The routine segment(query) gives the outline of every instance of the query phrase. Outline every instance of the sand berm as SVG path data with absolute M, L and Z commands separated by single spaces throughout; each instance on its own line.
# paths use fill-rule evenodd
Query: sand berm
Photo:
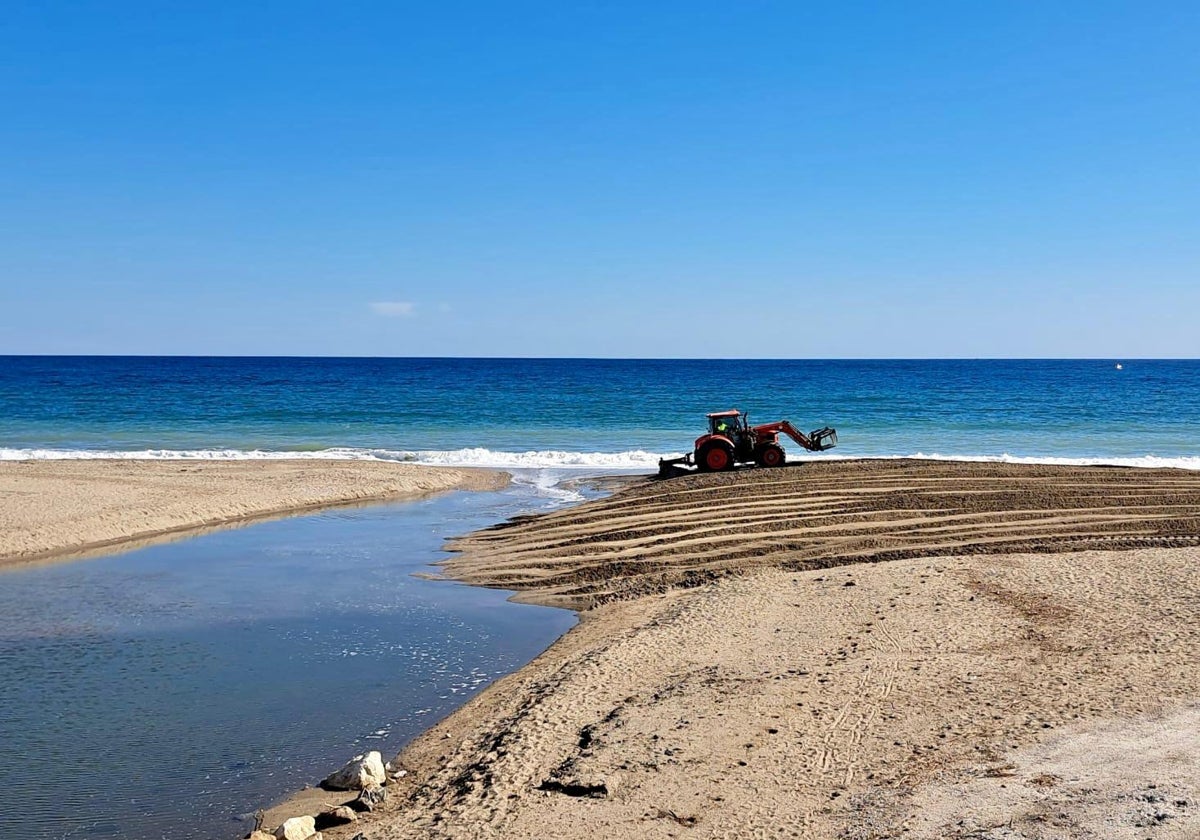
M 495 527 L 459 540 L 446 573 L 474 583 L 516 589 L 523 600 L 581 608 L 582 622 L 529 666 L 498 682 L 409 746 L 399 759 L 410 772 L 393 787 L 386 810 L 329 837 L 404 838 L 1004 838 L 1192 838 L 1200 836 L 1200 472 L 905 461 L 810 462 L 787 468 L 640 482 L 605 499 Z M 331 795 L 318 791 L 287 806 L 301 809 Z
M 453 489 L 493 489 L 506 483 L 508 476 L 494 471 L 439 468 L 379 461 L 288 460 L 226 461 L 86 459 L 0 461 L 0 565 L 69 558 L 146 544 L 202 531 L 344 504 L 416 498 Z

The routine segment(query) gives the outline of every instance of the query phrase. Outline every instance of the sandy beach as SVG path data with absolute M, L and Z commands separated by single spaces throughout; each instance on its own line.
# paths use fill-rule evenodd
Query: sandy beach
M 0 565 L 72 556 L 143 544 L 201 530 L 350 503 L 410 499 L 454 489 L 494 489 L 508 480 L 502 473 L 481 470 L 437 468 L 392 462 L 313 460 L 243 461 L 95 460 L 0 461 Z
M 518 590 L 517 599 L 580 610 L 581 623 L 527 667 L 502 679 L 413 742 L 398 759 L 408 773 L 390 786 L 388 804 L 349 827 L 325 831 L 326 838 L 635 837 L 963 838 L 1190 838 L 1200 835 L 1200 584 L 1200 472 L 905 461 L 835 461 L 659 481 L 637 479 L 607 498 L 498 525 L 454 541 L 445 574 L 480 585 Z M 372 462 L 204 462 L 61 461 L 0 463 L 0 557 L 9 563 L 76 554 L 328 505 L 418 496 L 449 489 L 498 487 L 502 474 Z M 269 811 L 266 825 L 354 797 L 313 788 Z
M 570 837 L 1033 838 L 1179 838 L 1200 836 L 1200 580 L 1200 474 L 1181 471 L 892 461 L 834 462 L 642 483 L 600 501 L 499 526 L 461 540 L 447 573 L 478 583 L 519 589 L 521 599 L 582 608 L 582 623 L 529 666 L 497 683 L 413 743 L 399 758 L 409 773 L 392 788 L 385 811 L 326 837 Z M 312 790 L 268 814 L 268 823 L 329 801 L 338 795 Z

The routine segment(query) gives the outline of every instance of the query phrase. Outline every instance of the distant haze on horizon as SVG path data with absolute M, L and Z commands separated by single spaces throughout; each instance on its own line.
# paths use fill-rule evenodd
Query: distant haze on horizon
M 0 24 L 0 151 L 6 164 L 0 195 L 0 354 L 61 354 L 675 358 L 1196 358 L 1200 351 L 1200 3 L 1071 2 L 1058 3 L 632 4 L 209 4 L 169 10 L 150 4 L 13 3 Z

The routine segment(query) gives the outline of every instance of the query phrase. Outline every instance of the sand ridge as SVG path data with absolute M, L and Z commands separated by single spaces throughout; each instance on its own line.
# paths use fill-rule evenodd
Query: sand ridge
M 305 459 L 252 461 L 94 460 L 0 461 L 0 565 L 129 547 L 201 529 L 312 510 L 338 504 L 415 498 L 454 489 L 495 489 L 507 482 L 506 474 L 483 470 L 440 468 L 390 462 Z

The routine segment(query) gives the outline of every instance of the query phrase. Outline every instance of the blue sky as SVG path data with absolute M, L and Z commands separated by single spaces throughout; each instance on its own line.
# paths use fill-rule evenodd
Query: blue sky
M 0 353 L 806 357 L 1200 357 L 1200 3 L 1092 2 L 801 3 L 8 3 L 0 23 Z

